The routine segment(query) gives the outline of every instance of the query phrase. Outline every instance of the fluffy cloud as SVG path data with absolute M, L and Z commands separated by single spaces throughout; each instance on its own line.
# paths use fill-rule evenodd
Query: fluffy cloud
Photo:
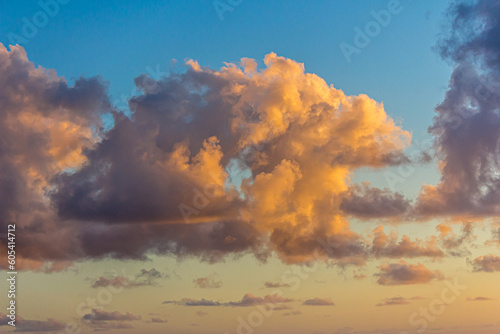
M 305 300 L 303 303 L 303 305 L 314 306 L 333 306 L 334 304 L 330 298 L 322 298 L 316 297 L 316 298 Z
M 363 238 L 349 228 L 347 214 L 376 217 L 402 215 L 407 209 L 407 203 L 400 195 L 369 187 L 349 184 L 349 178 L 356 169 L 364 167 L 377 168 L 406 162 L 402 151 L 409 142 L 410 134 L 399 127 L 386 113 L 382 105 L 365 95 L 348 96 L 316 75 L 305 72 L 303 64 L 270 53 L 264 58 L 265 68 L 257 70 L 255 61 L 243 58 L 240 64 L 228 64 L 220 70 L 211 70 L 189 60 L 187 71 L 156 80 L 140 75 L 135 84 L 142 93 L 131 100 L 132 117 L 126 117 L 112 108 L 107 97 L 106 84 L 99 78 L 79 79 L 71 87 L 53 71 L 34 67 L 21 47 L 12 47 L 10 52 L 2 46 L 0 50 L 0 75 L 6 88 L 0 95 L 0 103 L 5 116 L 0 121 L 1 144 L 0 153 L 1 184 L 8 194 L 0 198 L 1 222 L 16 222 L 24 236 L 19 241 L 19 268 L 49 272 L 69 268 L 73 262 L 91 258 L 146 259 L 149 254 L 172 254 L 179 257 L 194 256 L 209 262 L 219 261 L 228 255 L 239 256 L 250 252 L 263 261 L 274 251 L 287 263 L 301 263 L 316 259 L 335 259 L 340 265 L 363 264 L 370 252 Z M 377 250 L 381 256 L 393 256 L 400 251 L 417 256 L 436 256 L 428 244 L 404 244 L 388 244 L 386 251 Z M 94 286 L 153 285 L 157 276 L 129 281 L 125 277 L 99 278 Z M 106 112 L 114 118 L 114 127 L 104 132 L 101 118 Z M 23 90 L 23 100 L 15 94 Z
M 445 278 L 439 270 L 432 271 L 420 263 L 416 264 L 408 264 L 403 260 L 398 263 L 386 264 L 379 266 L 380 272 L 374 275 L 379 277 L 378 284 L 383 285 L 398 285 L 421 284 L 425 284 L 430 282 L 435 279 L 441 280 Z
M 481 271 L 486 272 L 491 272 L 500 271 L 500 256 L 492 255 L 493 254 L 489 255 L 486 255 L 476 258 L 472 261 L 473 269 L 473 270 L 477 272 Z
M 438 185 L 424 185 L 417 201 L 417 211 L 424 216 L 436 215 L 479 216 L 498 215 L 500 211 L 500 184 L 498 152 L 498 143 L 500 139 L 500 79 L 499 44 L 497 33 L 500 26 L 500 3 L 486 0 L 470 2 L 454 2 L 449 9 L 450 28 L 438 45 L 443 58 L 454 63 L 454 68 L 445 99 L 437 107 L 434 122 L 429 131 L 434 135 L 437 149 L 440 160 L 441 180 Z

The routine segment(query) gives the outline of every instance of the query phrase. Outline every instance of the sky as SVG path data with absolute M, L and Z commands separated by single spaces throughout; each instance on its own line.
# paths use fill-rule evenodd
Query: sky
M 382 333 L 491 334 L 499 332 L 500 217 L 500 177 L 498 157 L 500 134 L 500 2 L 488 0 L 464 1 L 300 1 L 296 0 L 134 1 L 29 0 L 4 2 L 0 11 L 0 267 L 0 332 L 234 334 L 327 334 Z M 15 225 L 16 297 L 9 297 L 8 236 L 11 225 Z M 7 307 L 15 300 L 15 319 Z

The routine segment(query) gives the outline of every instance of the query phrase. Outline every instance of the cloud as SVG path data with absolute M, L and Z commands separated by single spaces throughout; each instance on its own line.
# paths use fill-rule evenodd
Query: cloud
M 334 304 L 330 298 L 320 298 L 316 297 L 316 298 L 305 300 L 303 303 L 303 305 L 314 306 L 333 306 Z
M 113 112 L 107 94 L 107 85 L 100 77 L 86 78 L 77 78 L 71 87 L 65 79 L 56 75 L 55 71 L 37 67 L 28 60 L 25 50 L 19 46 L 11 46 L 9 51 L 0 43 L 0 84 L 3 88 L 0 94 L 0 107 L 2 114 L 0 121 L 0 210 L 0 228 L 6 232 L 7 224 L 14 223 L 23 237 L 17 240 L 17 246 L 20 251 L 16 259 L 16 269 L 49 272 L 68 269 L 74 259 L 83 255 L 75 245 L 77 234 L 71 221 L 61 225 L 51 203 L 46 195 L 51 186 L 51 180 L 61 174 L 79 167 L 87 160 L 84 152 L 93 147 L 102 137 L 102 126 L 101 115 Z M 22 92 L 21 99 L 18 92 Z
M 476 297 L 474 298 L 467 298 L 466 301 L 490 301 L 494 300 L 494 299 L 486 297 Z
M 293 301 L 293 299 L 282 297 L 278 294 L 266 295 L 263 297 L 256 296 L 250 293 L 245 294 L 241 300 L 235 301 L 231 301 L 224 303 L 218 301 L 214 301 L 205 299 L 197 300 L 196 299 L 184 298 L 178 301 L 164 301 L 163 304 L 173 304 L 187 306 L 220 306 L 241 307 L 245 307 L 257 305 L 271 304 L 286 303 Z
M 228 64 L 220 70 L 191 67 L 185 72 L 158 80 L 155 85 L 143 85 L 144 76 L 137 78 L 136 83 L 143 93 L 131 99 L 132 119 L 115 114 L 115 125 L 98 144 L 87 153 L 88 162 L 74 173 L 63 175 L 55 181 L 51 199 L 63 219 L 94 223 L 80 225 L 82 250 L 91 257 L 142 258 L 148 253 L 200 256 L 203 260 L 216 261 L 226 255 L 252 253 L 261 259 L 273 250 L 287 263 L 310 261 L 318 246 L 317 237 L 334 237 L 342 246 L 331 254 L 319 249 L 324 257 L 341 258 L 363 255 L 363 247 L 357 234 L 351 231 L 347 220 L 339 205 L 348 187 L 347 182 L 353 170 L 363 167 L 380 167 L 397 164 L 404 160 L 402 151 L 409 142 L 410 134 L 399 127 L 385 112 L 383 106 L 365 95 L 347 96 L 314 74 L 305 73 L 303 64 L 272 54 L 266 56 L 264 69 L 256 71 L 253 60 L 246 60 L 239 64 Z M 226 186 L 233 176 L 228 173 L 228 166 L 237 166 L 234 172 L 246 175 L 240 188 Z M 212 230 L 220 227 L 220 235 Z
M 382 301 L 375 305 L 378 307 L 384 306 L 403 305 L 411 304 L 411 303 L 408 299 L 401 297 L 394 297 L 390 298 L 384 299 Z
M 163 274 L 154 268 L 149 270 L 143 269 L 137 274 L 133 277 L 126 277 L 122 275 L 112 275 L 102 276 L 94 280 L 91 286 L 93 288 L 105 287 L 110 286 L 117 288 L 123 287 L 124 288 L 131 288 L 145 286 L 158 286 L 158 280 L 164 277 L 168 277 L 168 275 Z
M 187 306 L 219 306 L 223 305 L 220 302 L 211 300 L 203 299 L 198 300 L 189 298 L 184 298 L 178 301 L 164 301 L 163 304 L 173 304 Z
M 369 187 L 348 184 L 352 175 L 359 168 L 379 168 L 406 163 L 403 151 L 412 137 L 387 115 L 382 104 L 364 95 L 348 96 L 316 75 L 305 72 L 304 64 L 270 53 L 264 59 L 265 68 L 257 69 L 255 60 L 245 59 L 217 70 L 196 66 L 194 61 L 187 61 L 187 70 L 155 80 L 141 74 L 135 81 L 140 94 L 130 99 L 131 117 L 127 117 L 110 105 L 106 82 L 101 78 L 80 78 L 71 86 L 53 71 L 33 66 L 22 47 L 16 46 L 9 51 L 2 45 L 0 49 L 0 84 L 5 88 L 0 94 L 0 104 L 5 116 L 0 121 L 0 176 L 0 186 L 7 192 L 0 194 L 0 222 L 16 222 L 24 237 L 19 242 L 19 269 L 51 271 L 68 269 L 75 261 L 110 258 L 146 260 L 149 256 L 170 254 L 179 258 L 197 257 L 203 261 L 213 262 L 250 253 L 263 262 L 274 252 L 286 263 L 303 263 L 318 259 L 334 259 L 341 266 L 349 264 L 362 265 L 369 256 L 364 239 L 349 227 L 348 215 L 355 214 L 377 217 L 399 215 L 407 207 L 400 195 Z M 96 286 L 126 285 L 126 277 L 102 277 L 95 282 Z M 153 285 L 157 277 L 137 277 L 138 285 Z M 113 127 L 105 131 L 102 120 L 104 114 L 113 118 Z M 324 239 L 336 245 L 324 247 Z M 383 205 L 385 213 L 373 211 Z M 23 99 L 16 98 L 19 91 L 23 91 Z M 360 207 L 370 208 L 361 213 Z
M 21 317 L 17 317 L 16 322 L 16 326 L 14 332 L 45 332 L 58 331 L 62 330 L 66 327 L 66 323 L 55 320 L 56 319 L 49 318 L 45 321 L 35 320 L 28 320 Z
M 398 285 L 421 284 L 425 284 L 430 282 L 435 279 L 441 280 L 444 279 L 444 275 L 438 270 L 432 271 L 427 268 L 421 263 L 415 264 L 408 264 L 403 260 L 398 263 L 379 265 L 380 272 L 374 275 L 379 277 L 378 284 L 383 285 Z
M 203 317 L 209 314 L 209 313 L 202 311 L 197 311 L 196 314 L 197 316 L 202 317 Z
M 201 277 L 193 280 L 195 286 L 201 288 L 205 289 L 210 288 L 220 288 L 222 285 L 222 281 L 216 279 L 216 275 L 213 274 L 206 277 Z
M 267 281 L 264 283 L 264 287 L 267 288 L 275 288 L 286 287 L 290 287 L 290 285 L 285 283 L 279 282 L 273 282 Z
M 158 317 L 155 317 L 151 319 L 151 322 L 154 323 L 165 323 L 169 321 L 165 320 L 164 320 Z
M 359 218 L 369 219 L 373 218 L 394 217 L 399 217 L 408 212 L 411 208 L 410 202 L 404 198 L 401 194 L 392 192 L 388 189 L 382 189 L 370 187 L 368 182 L 361 185 L 357 184 L 350 185 L 346 195 L 343 199 L 340 207 L 345 213 L 350 214 Z
M 500 78 L 499 45 L 497 33 L 500 26 L 500 4 L 494 1 L 481 0 L 472 2 L 453 2 L 448 11 L 450 23 L 438 45 L 438 49 L 444 59 L 450 61 L 454 68 L 445 98 L 437 107 L 433 125 L 429 128 L 429 132 L 434 136 L 437 156 L 440 160 L 441 181 L 436 185 L 424 185 L 417 201 L 417 212 L 424 216 L 446 215 L 459 216 L 497 216 L 500 208 L 500 177 L 497 172 L 499 165 L 497 144 L 500 139 Z
M 235 307 L 246 307 L 250 306 L 267 304 L 286 303 L 293 301 L 293 299 L 286 298 L 281 296 L 277 294 L 267 295 L 263 297 L 255 296 L 249 293 L 244 295 L 242 299 L 238 301 L 232 301 L 225 304 L 225 305 Z
M 493 254 L 489 255 L 485 255 L 480 257 L 475 258 L 472 262 L 473 268 L 474 271 L 479 272 L 479 271 L 488 272 L 500 271 L 500 256 L 492 255 Z
M 83 316 L 83 320 L 104 321 L 129 321 L 138 320 L 142 319 L 140 315 L 134 315 L 130 313 L 123 314 L 117 311 L 112 312 L 108 312 L 103 310 L 96 309 L 92 309 L 92 312 Z
M 441 224 L 437 226 L 438 231 L 441 233 L 440 237 L 440 241 L 445 249 L 449 251 L 452 256 L 462 256 L 470 254 L 468 247 L 477 237 L 473 233 L 473 223 L 467 222 L 462 224 L 462 234 L 457 236 L 453 232 L 450 226 Z
M 444 256 L 443 251 L 438 247 L 436 238 L 431 238 L 428 240 L 424 241 L 417 239 L 413 241 L 406 235 L 403 236 L 401 241 L 398 241 L 398 237 L 395 232 L 388 235 L 384 233 L 384 226 L 380 226 L 372 231 L 373 237 L 372 248 L 371 253 L 377 257 L 400 258 L 404 257 L 408 258 L 421 257 L 433 257 L 438 258 Z

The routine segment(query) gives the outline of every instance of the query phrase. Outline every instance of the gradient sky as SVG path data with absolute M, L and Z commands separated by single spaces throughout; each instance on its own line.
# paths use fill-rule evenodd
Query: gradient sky
M 499 140 L 500 136 L 500 2 L 496 1 L 251 1 L 247 0 L 193 1 L 43 1 L 3 2 L 0 17 L 0 234 L 12 223 L 17 224 L 18 324 L 15 329 L 7 325 L 6 279 L 1 282 L 0 331 L 72 333 L 245 333 L 286 334 L 381 333 L 493 334 L 499 332 L 500 206 Z M 357 31 L 374 25 L 374 13 L 390 13 L 390 20 L 347 60 L 340 45 L 356 46 Z M 6 273 L 6 251 L 0 255 L 2 273 Z

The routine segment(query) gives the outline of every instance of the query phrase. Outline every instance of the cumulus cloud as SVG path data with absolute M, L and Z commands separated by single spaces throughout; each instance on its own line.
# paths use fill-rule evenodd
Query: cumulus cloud
M 212 288 L 220 288 L 222 285 L 222 281 L 217 279 L 215 274 L 213 274 L 206 277 L 201 277 L 193 280 L 193 282 L 195 286 L 203 289 Z
M 477 272 L 481 271 L 486 272 L 491 272 L 500 271 L 500 256 L 497 256 L 492 254 L 490 255 L 486 255 L 475 258 L 472 262 L 473 270 Z
M 421 284 L 430 283 L 434 279 L 440 280 L 444 279 L 444 275 L 438 270 L 432 271 L 420 263 L 416 264 L 408 264 L 403 260 L 397 263 L 379 265 L 380 272 L 374 275 L 379 277 L 378 284 L 383 285 L 398 285 Z
M 343 245 L 335 253 L 322 255 L 340 258 L 363 252 L 361 245 L 355 247 L 358 237 L 351 229 L 339 204 L 347 189 L 348 178 L 355 169 L 362 167 L 381 167 L 399 163 L 410 137 L 385 112 L 382 105 L 364 95 L 347 96 L 314 74 L 305 73 L 303 64 L 270 53 L 265 59 L 266 68 L 256 71 L 253 60 L 246 59 L 240 64 L 228 64 L 219 71 L 197 66 L 192 61 L 186 72 L 161 79 L 152 87 L 143 85 L 141 76 L 136 82 L 143 94 L 132 99 L 131 104 L 134 113 L 132 119 L 116 115 L 114 128 L 87 154 L 88 162 L 75 173 L 65 175 L 57 180 L 51 198 L 63 218 L 97 223 L 82 225 L 82 248 L 94 257 L 105 256 L 142 258 L 148 252 L 203 256 L 210 260 L 216 260 L 225 254 L 249 252 L 258 253 L 263 247 L 276 252 L 287 262 L 302 262 L 311 259 L 319 236 L 334 236 Z M 227 185 L 232 176 L 228 171 L 230 166 L 237 166 L 236 171 L 246 175 L 239 189 Z M 114 240 L 129 234 L 135 235 L 129 244 Z M 212 230 L 219 225 L 227 233 L 219 235 Z M 126 227 L 114 223 L 130 223 Z M 92 250 L 87 240 L 92 240 Z
M 164 323 L 168 322 L 168 321 L 158 317 L 153 317 L 151 320 L 152 323 Z
M 135 81 L 140 94 L 131 99 L 131 118 L 117 112 L 109 102 L 106 83 L 100 78 L 79 78 L 72 87 L 53 71 L 35 67 L 28 59 L 23 47 L 15 46 L 9 51 L 2 45 L 0 49 L 0 82 L 5 89 L 0 93 L 0 107 L 5 111 L 0 121 L 0 184 L 6 193 L 0 194 L 0 222 L 16 222 L 23 235 L 19 242 L 19 269 L 51 271 L 67 269 L 74 261 L 105 258 L 145 260 L 149 254 L 172 254 L 178 257 L 194 256 L 211 263 L 230 255 L 237 257 L 250 252 L 263 261 L 274 251 L 286 263 L 302 263 L 317 259 L 335 259 L 342 265 L 350 263 L 363 264 L 368 255 L 362 237 L 350 229 L 347 215 L 354 214 L 378 217 L 400 215 L 407 207 L 400 195 L 364 186 L 350 185 L 349 181 L 355 169 L 384 167 L 406 162 L 403 151 L 412 137 L 388 116 L 382 105 L 365 95 L 348 96 L 316 75 L 306 72 L 303 64 L 269 53 L 264 60 L 264 68 L 258 69 L 254 60 L 246 59 L 214 71 L 189 60 L 185 71 L 155 80 L 141 74 Z M 123 278 L 109 279 L 104 276 L 96 285 L 124 285 Z M 102 117 L 105 113 L 112 116 L 114 127 L 103 131 Z M 334 241 L 335 247 L 320 247 L 320 239 Z M 383 204 L 385 213 L 374 211 Z M 45 263 L 54 263 L 50 270 Z
M 107 94 L 107 84 L 99 77 L 77 79 L 71 87 L 64 78 L 58 77 L 54 71 L 35 66 L 28 60 L 25 50 L 19 46 L 11 46 L 9 51 L 0 43 L 0 84 L 3 88 L 0 94 L 0 108 L 2 112 L 0 119 L 0 207 L 0 226 L 4 232 L 8 224 L 15 223 L 18 230 L 24 236 L 17 241 L 17 246 L 20 251 L 17 255 L 16 269 L 49 272 L 66 269 L 72 265 L 71 261 L 83 255 L 78 248 L 74 248 L 77 235 L 72 223 L 58 224 L 59 220 L 46 194 L 51 188 L 52 180 L 62 173 L 79 168 L 87 159 L 85 152 L 93 147 L 102 137 L 102 126 L 101 115 L 112 111 Z
M 316 298 L 304 300 L 303 305 L 314 306 L 333 306 L 334 304 L 330 298 L 322 298 L 316 297 Z
M 498 30 L 500 26 L 500 4 L 494 1 L 481 0 L 472 2 L 453 2 L 448 12 L 451 19 L 449 29 L 438 44 L 438 48 L 443 58 L 451 62 L 454 68 L 445 98 L 435 109 L 436 113 L 433 125 L 428 130 L 434 135 L 438 156 L 440 160 L 441 180 L 437 185 L 424 185 L 417 201 L 417 212 L 424 216 L 439 215 L 468 216 L 481 216 L 498 215 L 500 208 L 500 184 L 498 152 L 498 143 L 500 139 L 500 71 Z

